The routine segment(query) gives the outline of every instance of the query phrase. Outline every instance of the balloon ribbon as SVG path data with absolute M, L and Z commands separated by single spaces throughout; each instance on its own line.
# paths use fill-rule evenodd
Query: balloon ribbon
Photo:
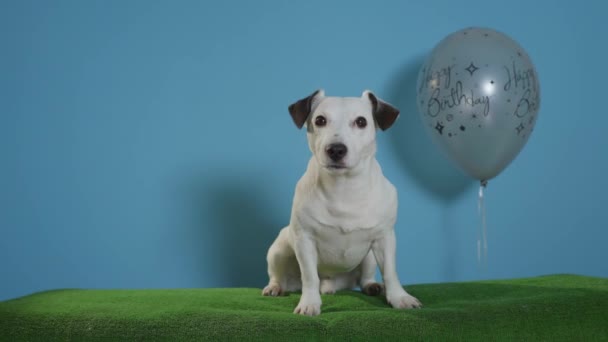
M 484 189 L 487 185 L 487 181 L 483 180 L 480 183 L 478 202 L 478 210 L 481 220 L 481 224 L 478 230 L 477 249 L 478 263 L 485 266 L 487 262 L 487 233 L 486 216 L 486 212 L 484 198 Z

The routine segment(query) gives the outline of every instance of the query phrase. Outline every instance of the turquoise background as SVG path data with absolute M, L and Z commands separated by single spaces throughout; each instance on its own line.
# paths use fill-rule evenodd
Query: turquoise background
M 332 96 L 359 96 L 365 88 L 401 108 L 402 114 L 395 126 L 379 136 L 378 160 L 399 191 L 398 270 L 403 283 L 417 283 L 531 276 L 552 273 L 573 273 L 608 277 L 608 214 L 606 198 L 608 168 L 606 92 L 608 51 L 605 1 L 335 1 L 1 1 L 0 9 L 0 300 L 52 288 L 146 288 L 243 286 L 262 287 L 266 281 L 265 252 L 278 232 L 288 222 L 294 187 L 310 156 L 303 131 L 297 130 L 287 112 L 287 105 L 321 87 Z M 534 133 L 517 159 L 489 185 L 486 193 L 489 252 L 486 268 L 477 264 L 477 184 L 450 165 L 424 132 L 415 107 L 416 74 L 424 57 L 445 35 L 468 26 L 488 26 L 510 35 L 528 51 L 540 76 L 543 103 Z

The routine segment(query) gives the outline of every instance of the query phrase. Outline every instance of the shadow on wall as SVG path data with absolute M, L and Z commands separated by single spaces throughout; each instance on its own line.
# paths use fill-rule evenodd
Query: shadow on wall
M 280 211 L 264 199 L 265 193 L 262 185 L 228 176 L 218 179 L 214 182 L 205 182 L 204 186 L 198 187 L 196 204 L 199 214 L 194 228 L 203 232 L 196 235 L 203 239 L 211 249 L 203 252 L 196 258 L 208 259 L 204 262 L 219 264 L 215 268 L 217 273 L 210 276 L 217 279 L 222 287 L 249 287 L 262 288 L 268 282 L 266 255 L 268 249 L 282 227 L 287 223 L 278 216 L 274 214 Z
M 448 203 L 460 196 L 474 181 L 450 163 L 427 134 L 418 113 L 416 98 L 416 87 L 418 72 L 424 61 L 423 57 L 418 57 L 403 65 L 389 82 L 387 86 L 386 100 L 398 107 L 402 111 L 396 126 L 387 131 L 390 140 L 401 165 L 420 186 L 438 200 Z
M 418 57 L 403 65 L 394 75 L 387 85 L 386 100 L 398 107 L 401 111 L 401 115 L 395 126 L 387 132 L 401 168 L 407 172 L 415 182 L 441 204 L 440 211 L 436 214 L 441 216 L 441 231 L 442 241 L 438 241 L 437 250 L 442 256 L 442 275 L 444 280 L 453 280 L 458 276 L 455 261 L 461 253 L 457 246 L 453 242 L 457 233 L 456 227 L 450 217 L 450 204 L 464 193 L 468 187 L 476 183 L 452 164 L 433 142 L 429 136 L 419 116 L 417 105 L 417 92 L 416 88 L 418 73 L 424 61 L 423 57 Z

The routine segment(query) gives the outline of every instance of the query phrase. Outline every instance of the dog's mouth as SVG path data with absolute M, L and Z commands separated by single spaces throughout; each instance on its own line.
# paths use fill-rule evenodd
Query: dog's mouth
M 342 170 L 348 168 L 343 164 L 332 163 L 325 166 L 327 169 L 332 170 Z

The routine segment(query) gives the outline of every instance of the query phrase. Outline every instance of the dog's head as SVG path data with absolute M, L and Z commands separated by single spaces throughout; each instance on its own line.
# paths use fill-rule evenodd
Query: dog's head
M 296 126 L 300 128 L 306 124 L 309 146 L 319 165 L 331 172 L 340 172 L 356 168 L 362 160 L 368 160 L 374 156 L 376 151 L 375 139 L 376 129 L 386 130 L 394 123 L 399 114 L 399 110 L 378 98 L 371 91 L 364 91 L 361 97 L 326 97 L 323 90 L 318 90 L 311 95 L 296 102 L 289 106 L 289 111 Z

